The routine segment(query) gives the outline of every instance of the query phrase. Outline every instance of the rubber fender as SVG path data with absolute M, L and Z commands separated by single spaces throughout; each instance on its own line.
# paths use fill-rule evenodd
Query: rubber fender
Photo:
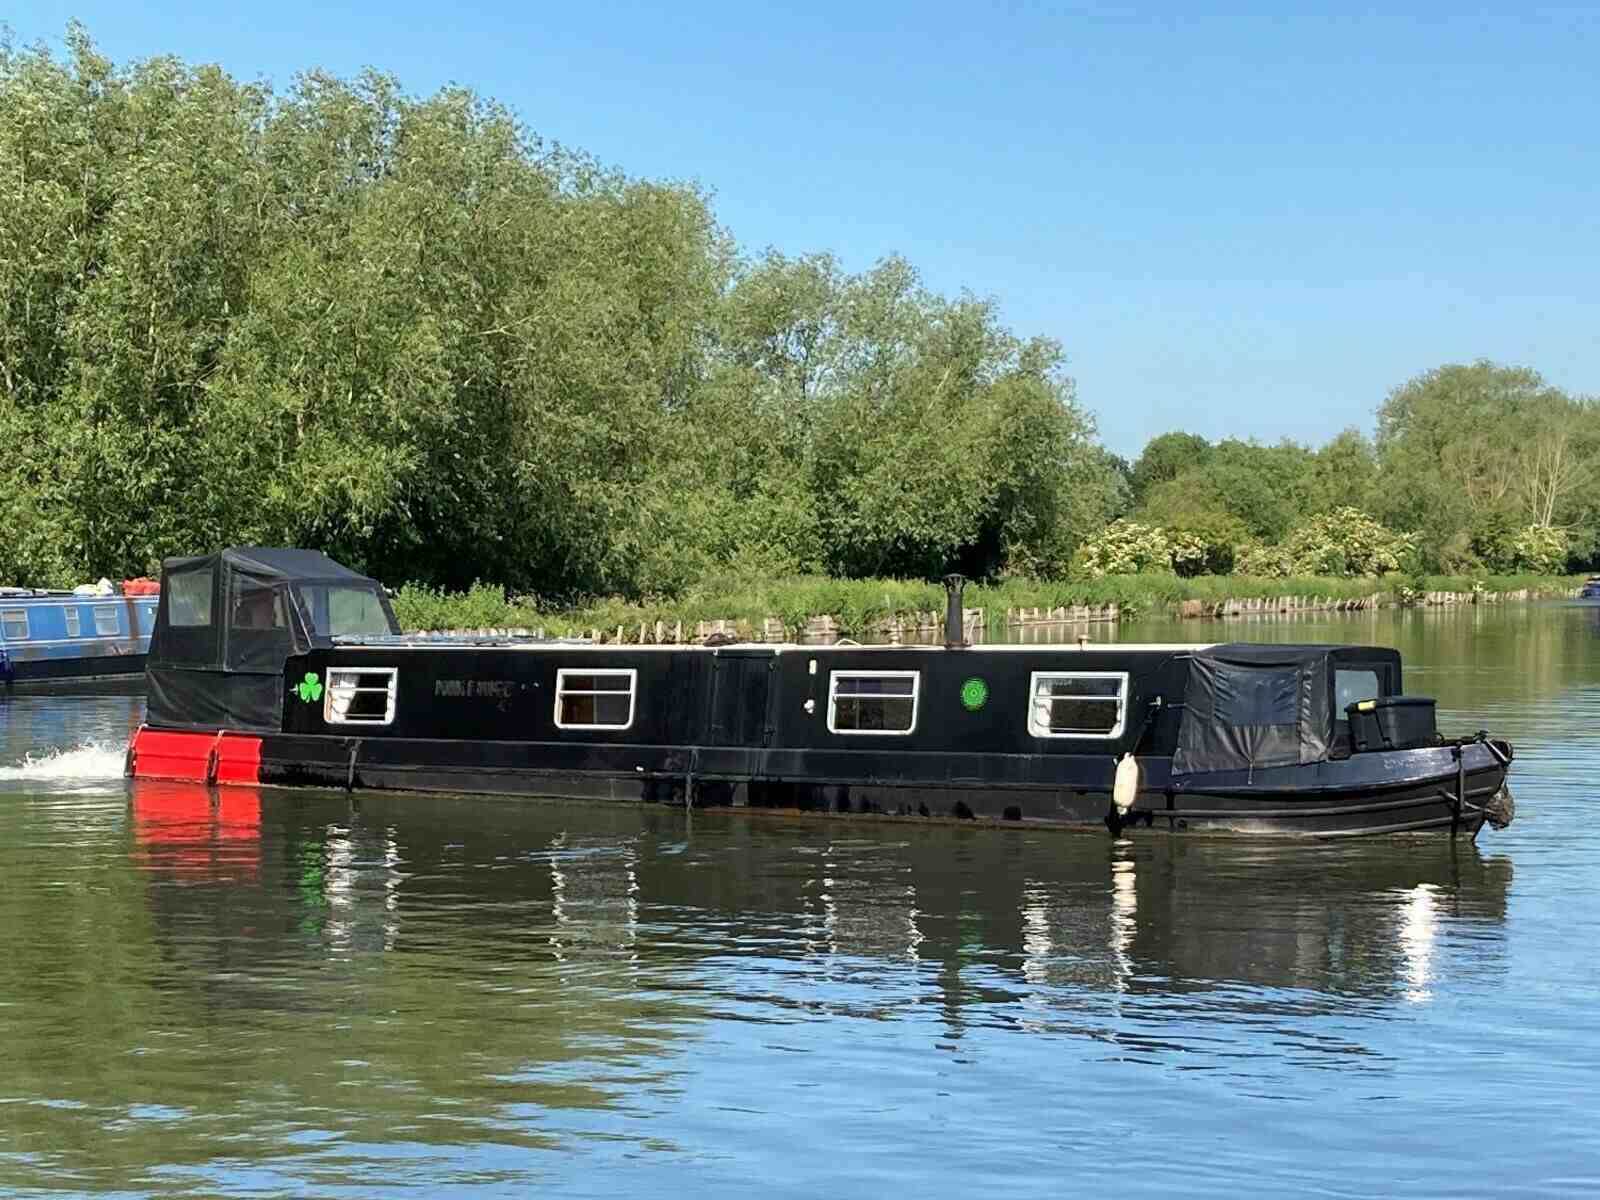
M 259 783 L 259 776 L 262 742 L 260 737 L 227 733 L 220 738 L 217 748 L 217 758 L 213 780 L 217 785 L 251 784 Z
M 1137 760 L 1132 753 L 1128 753 L 1118 762 L 1115 773 L 1113 791 L 1113 800 L 1120 815 L 1124 814 L 1132 808 L 1137 795 L 1140 778 L 1140 770 Z
M 1485 804 L 1485 815 L 1488 822 L 1494 829 L 1505 829 L 1515 818 L 1515 803 L 1508 785 L 1502 784 L 1501 789 Z
M 215 734 L 160 731 L 141 727 L 135 734 L 130 746 L 133 777 L 141 779 L 162 779 L 203 783 L 207 781 L 209 762 L 215 742 Z

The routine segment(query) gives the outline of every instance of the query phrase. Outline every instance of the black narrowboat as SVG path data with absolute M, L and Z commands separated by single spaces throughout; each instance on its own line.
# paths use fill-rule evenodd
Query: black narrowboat
M 1401 658 L 1393 649 L 1337 645 L 1190 645 L 968 646 L 960 641 L 960 580 L 953 576 L 945 646 L 737 645 L 649 647 L 538 639 L 402 636 L 382 586 L 312 551 L 247 548 L 167 562 L 148 666 L 148 721 L 129 746 L 130 775 L 205 782 L 563 797 L 827 813 L 1109 827 L 1117 835 L 1146 831 L 1330 837 L 1417 831 L 1476 836 L 1485 822 L 1503 827 L 1514 811 L 1505 785 L 1512 747 L 1485 734 L 1447 739 L 1436 732 L 1433 701 L 1403 695 Z

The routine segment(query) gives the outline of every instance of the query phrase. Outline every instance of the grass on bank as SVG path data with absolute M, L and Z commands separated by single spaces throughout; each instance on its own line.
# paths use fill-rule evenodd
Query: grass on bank
M 640 624 L 693 627 L 699 622 L 723 619 L 742 623 L 748 632 L 758 633 L 766 617 L 778 618 L 794 637 L 812 616 L 832 615 L 846 635 L 864 634 L 882 619 L 943 612 L 945 597 L 941 585 L 917 580 L 797 577 L 762 581 L 728 578 L 711 578 L 672 599 L 629 601 L 613 596 L 570 607 L 542 607 L 529 598 L 508 599 L 502 587 L 479 583 L 464 593 L 446 593 L 411 583 L 401 588 L 393 603 L 405 630 L 430 631 L 518 628 L 541 629 L 552 636 L 623 629 L 625 638 L 636 637 Z M 1582 576 L 1440 576 L 1367 578 L 1206 576 L 1184 579 L 1171 575 L 1148 574 L 1073 580 L 1008 579 L 992 584 L 969 584 L 965 596 L 966 607 L 984 608 L 991 625 L 1002 620 L 1007 609 L 1117 604 L 1124 618 L 1160 612 L 1186 600 L 1211 601 L 1302 596 L 1350 599 L 1378 594 L 1393 602 L 1402 591 L 1499 592 L 1527 590 L 1553 596 L 1570 592 L 1582 583 Z

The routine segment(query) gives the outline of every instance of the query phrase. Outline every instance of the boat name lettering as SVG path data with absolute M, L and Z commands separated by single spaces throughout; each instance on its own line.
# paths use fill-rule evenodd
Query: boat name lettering
M 501 700 L 511 698 L 518 688 L 514 681 L 498 680 L 445 679 L 435 681 L 435 696 L 447 698 L 485 698 Z

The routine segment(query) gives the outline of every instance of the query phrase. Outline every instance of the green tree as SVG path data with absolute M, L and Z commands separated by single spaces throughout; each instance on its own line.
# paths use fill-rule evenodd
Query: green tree
M 1140 511 L 1141 519 L 1176 528 L 1199 513 L 1224 513 L 1239 519 L 1252 536 L 1269 541 L 1280 540 L 1308 509 L 1314 458 L 1310 451 L 1289 441 L 1272 447 L 1230 438 L 1216 444 L 1201 463 L 1149 488 Z
M 1184 432 L 1171 432 L 1156 436 L 1149 441 L 1128 473 L 1131 500 L 1136 504 L 1142 503 L 1153 486 L 1172 480 L 1186 472 L 1203 466 L 1211 451 L 1211 443 L 1201 436 Z
M 1378 414 L 1379 487 L 1375 500 L 1376 511 L 1390 526 L 1417 531 L 1427 565 L 1446 568 L 1472 565 L 1474 533 L 1499 514 L 1512 526 L 1539 525 L 1565 528 L 1576 545 L 1591 546 L 1597 513 L 1593 493 L 1595 455 L 1600 448 L 1600 417 L 1592 402 L 1576 399 L 1550 386 L 1533 370 L 1480 361 L 1470 365 L 1449 364 L 1417 377 L 1388 395 Z
M 1344 507 L 1367 509 L 1374 503 L 1378 468 L 1376 449 L 1371 440 L 1358 430 L 1347 428 L 1313 453 L 1309 466 L 1311 478 L 1307 483 L 1307 511 L 1324 511 Z

